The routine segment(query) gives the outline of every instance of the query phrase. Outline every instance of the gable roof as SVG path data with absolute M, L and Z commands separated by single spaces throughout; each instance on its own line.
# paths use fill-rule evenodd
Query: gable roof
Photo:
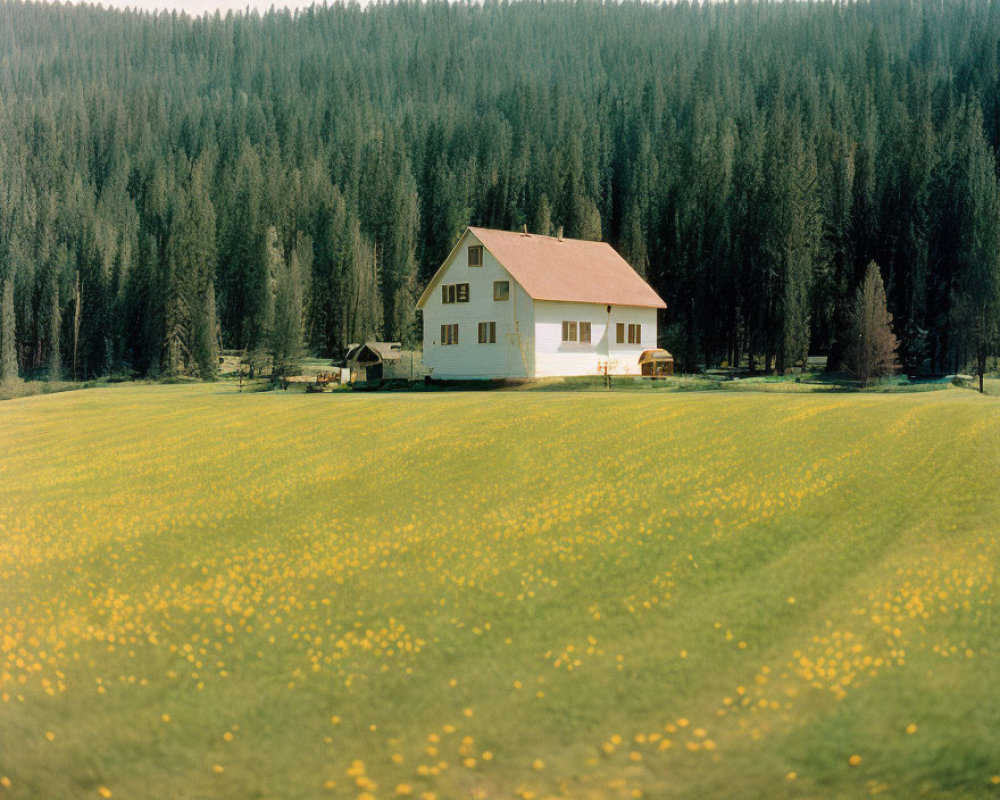
M 607 243 L 587 241 L 469 227 L 456 245 L 455 251 L 469 232 L 473 234 L 534 300 L 593 303 L 597 304 L 665 308 L 666 304 L 635 270 Z M 419 300 L 418 307 L 422 307 L 438 277 L 437 273 Z M 452 253 L 444 263 L 449 263 Z
M 356 361 L 360 363 L 378 363 L 382 361 L 393 361 L 401 359 L 400 342 L 387 342 L 369 341 L 362 344 L 350 344 L 344 361 Z

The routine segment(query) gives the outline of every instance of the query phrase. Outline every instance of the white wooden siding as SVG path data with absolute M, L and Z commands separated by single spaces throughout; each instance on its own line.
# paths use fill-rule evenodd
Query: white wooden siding
M 529 377 L 534 374 L 534 357 L 532 335 L 534 322 L 532 300 L 491 254 L 484 249 L 482 267 L 468 267 L 468 247 L 481 243 L 473 234 L 468 233 L 446 263 L 423 308 L 423 362 L 434 377 L 443 379 Z M 470 283 L 469 303 L 442 303 L 440 285 Z M 459 324 L 459 345 L 440 345 L 440 331 L 443 324 Z M 496 344 L 478 344 L 479 322 L 496 322 Z M 493 301 L 493 282 L 505 280 L 510 282 L 510 298 L 505 301 Z
M 657 311 L 652 308 L 613 306 L 609 317 L 607 306 L 594 304 L 536 301 L 534 305 L 535 327 L 535 377 L 570 376 L 603 374 L 605 362 L 611 375 L 641 375 L 638 359 L 643 350 L 655 348 L 657 335 Z M 591 344 L 562 341 L 562 321 L 591 322 Z M 629 324 L 640 324 L 641 343 L 627 344 L 627 328 Z M 616 323 L 626 324 L 626 343 L 618 344 L 616 340 Z

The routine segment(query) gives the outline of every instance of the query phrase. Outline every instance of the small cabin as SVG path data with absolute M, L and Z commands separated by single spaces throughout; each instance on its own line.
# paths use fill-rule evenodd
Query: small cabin
M 382 380 L 387 367 L 399 361 L 401 357 L 401 342 L 384 342 L 370 341 L 363 344 L 349 344 L 345 360 L 351 375 L 351 380 L 370 382 Z
M 639 364 L 642 376 L 660 377 L 672 375 L 674 370 L 674 360 L 672 355 L 667 351 L 663 349 L 650 349 L 642 352 L 639 358 Z

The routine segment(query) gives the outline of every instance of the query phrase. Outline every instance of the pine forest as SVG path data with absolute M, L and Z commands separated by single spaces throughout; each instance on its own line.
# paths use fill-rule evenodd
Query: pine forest
M 347 343 L 372 338 L 420 342 L 415 299 L 469 224 L 609 241 L 667 301 L 659 338 L 686 369 L 739 364 L 761 371 L 784 371 L 816 353 L 841 364 L 854 300 L 871 262 L 878 266 L 904 369 L 914 375 L 962 370 L 995 355 L 1000 304 L 1000 203 L 996 157 L 1000 139 L 1000 1 L 649 3 L 551 2 L 403 2 L 318 6 L 306 11 L 191 16 L 0 0 L 0 377 L 214 376 L 220 348 L 285 357 L 300 350 L 337 358 Z

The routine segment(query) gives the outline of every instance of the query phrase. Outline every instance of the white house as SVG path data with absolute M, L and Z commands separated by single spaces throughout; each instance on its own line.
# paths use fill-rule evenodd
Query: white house
M 657 347 L 657 311 L 667 305 L 609 244 L 471 227 L 465 231 L 416 304 L 423 314 L 423 362 L 434 378 L 525 378 L 591 375 L 640 375 L 640 353 Z

